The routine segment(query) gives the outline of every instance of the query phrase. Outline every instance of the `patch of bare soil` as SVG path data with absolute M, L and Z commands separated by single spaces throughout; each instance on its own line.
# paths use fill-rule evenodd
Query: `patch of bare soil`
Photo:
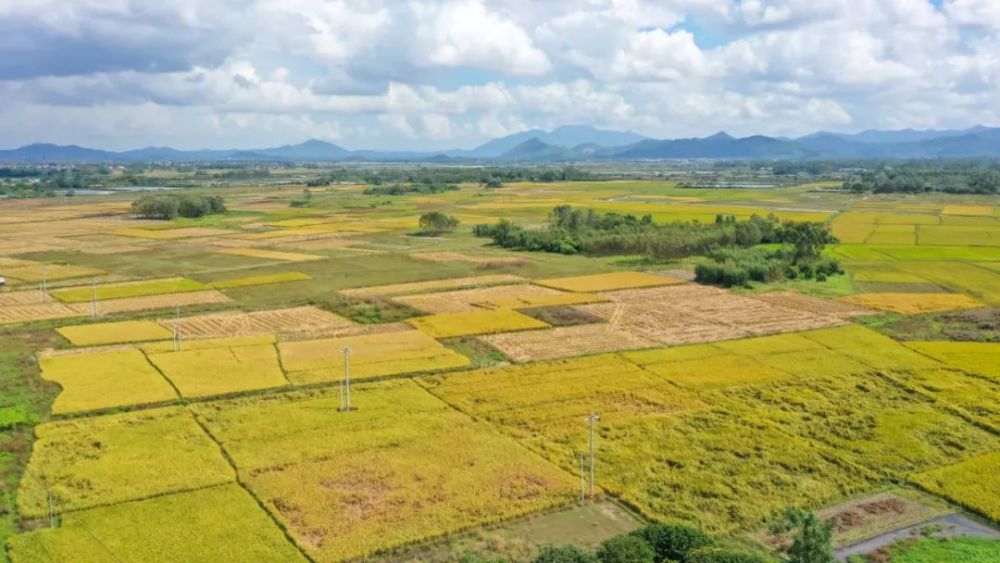
M 563 307 L 545 307 L 525 309 L 520 311 L 526 315 L 542 321 L 552 326 L 571 326 L 604 322 L 604 319 L 590 312 L 575 307 L 561 306 Z

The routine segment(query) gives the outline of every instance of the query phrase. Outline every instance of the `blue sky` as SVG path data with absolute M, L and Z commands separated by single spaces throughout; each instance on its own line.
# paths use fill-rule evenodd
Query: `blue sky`
M 251 0 L 175 0 L 165 3 L 136 0 L 0 0 L 0 148 L 42 141 L 118 149 L 155 145 L 251 148 L 321 138 L 350 148 L 431 149 L 473 146 L 491 138 L 528 129 L 580 123 L 667 138 L 701 136 L 724 130 L 736 135 L 761 134 L 796 136 L 819 130 L 856 131 L 872 128 L 953 128 L 1000 124 L 1000 0 Z

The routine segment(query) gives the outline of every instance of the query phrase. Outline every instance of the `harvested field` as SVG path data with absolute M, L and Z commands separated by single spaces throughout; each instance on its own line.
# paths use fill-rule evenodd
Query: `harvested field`
M 561 306 L 550 306 L 524 309 L 520 310 L 525 314 L 548 324 L 554 327 L 567 326 L 572 326 L 599 323 L 603 322 L 601 318 L 575 307 Z
M 840 318 L 847 319 L 858 316 L 874 314 L 874 312 L 864 307 L 840 301 L 818 298 L 791 291 L 780 291 L 756 294 L 748 294 L 747 297 L 766 302 L 778 306 L 805 312 L 823 315 L 829 315 Z
M 429 336 L 418 330 L 395 333 L 387 333 L 279 343 L 282 363 L 290 381 L 297 384 L 304 384 L 338 380 L 344 377 L 344 358 L 342 350 L 347 347 L 351 348 L 350 367 L 352 378 L 365 378 L 464 367 L 469 364 L 469 359 L 445 347 Z
M 327 259 L 325 256 L 306 254 L 284 252 L 254 248 L 228 248 L 215 251 L 218 253 L 239 256 L 291 262 L 302 262 Z
M 191 292 L 107 300 L 98 302 L 98 314 L 111 314 L 140 311 L 208 304 L 226 303 L 232 301 L 229 297 L 215 289 L 207 291 L 195 291 Z M 72 308 L 82 314 L 89 314 L 91 306 L 86 303 L 72 305 Z
M 305 559 L 259 506 L 253 497 L 238 485 L 229 484 L 82 511 L 63 515 L 59 528 L 38 530 L 13 537 L 9 547 L 14 563 L 72 561 L 114 561 L 134 563 L 157 560 L 196 563 L 211 563 L 223 561 L 262 561 L 305 563 Z
M 29 305 L 44 304 L 52 300 L 40 290 L 25 290 L 23 291 L 0 292 L 0 310 L 5 307 L 23 305 Z
M 464 262 L 482 265 L 515 265 L 524 264 L 530 262 L 529 258 L 519 257 L 485 256 L 470 256 L 456 252 L 421 252 L 410 254 L 414 258 L 435 262 Z
M 81 317 L 87 314 L 60 303 L 41 303 L 34 305 L 17 305 L 0 307 L 0 325 L 28 323 L 37 321 Z
M 311 279 L 309 275 L 299 272 L 284 272 L 276 274 L 252 276 L 240 278 L 235 278 L 211 282 L 211 287 L 218 289 L 228 289 L 251 286 L 265 285 L 298 281 L 307 281 Z
M 384 297 L 438 291 L 501 285 L 520 284 L 526 281 L 523 277 L 512 275 L 487 275 L 482 276 L 436 280 L 376 286 L 342 290 L 340 293 L 348 296 L 361 298 L 370 297 Z
M 596 303 L 606 301 L 606 297 L 597 294 L 581 293 L 562 293 L 546 295 L 541 294 L 518 296 L 505 296 L 477 303 L 477 306 L 491 309 L 504 308 L 522 309 L 526 308 L 553 307 Z
M 57 513 L 142 499 L 161 494 L 195 489 L 233 481 L 236 475 L 223 457 L 217 445 L 203 432 L 190 413 L 179 407 L 167 408 L 41 424 L 37 428 L 38 438 L 17 498 L 20 513 L 34 517 L 47 515 L 47 490 L 52 489 L 54 507 Z
M 183 397 L 192 398 L 277 387 L 288 385 L 279 363 L 277 352 L 273 344 L 264 344 L 184 350 L 149 354 L 149 359 L 177 389 Z
M 1000 480 L 996 475 L 996 470 L 1000 465 L 1000 451 L 984 454 L 957 464 L 930 470 L 912 475 L 911 480 L 930 492 L 942 496 L 959 505 L 979 513 L 995 522 L 1000 521 Z
M 152 321 L 120 321 L 122 322 L 98 323 L 72 326 L 55 329 L 75 346 L 95 346 L 99 345 L 171 339 L 172 332 Z
M 211 432 L 221 440 L 246 478 L 246 484 L 314 559 L 325 562 L 368 557 L 391 548 L 571 503 L 579 486 L 575 478 L 534 455 L 509 438 L 499 435 L 446 405 L 409 380 L 355 386 L 351 414 L 340 413 L 336 390 L 284 394 L 270 397 L 198 404 L 195 408 Z
M 509 309 L 498 309 L 496 310 L 484 310 L 460 313 L 447 313 L 415 318 L 407 321 L 418 329 L 435 338 L 446 338 L 536 329 L 549 328 L 549 324 Z
M 294 308 L 248 312 L 226 312 L 179 318 L 178 322 L 182 336 L 186 338 L 216 338 L 281 333 L 307 334 L 355 326 L 352 322 L 337 315 L 312 306 Z M 164 327 L 172 330 L 176 319 L 162 319 L 157 322 Z
M 681 280 L 674 278 L 638 272 L 617 272 L 612 273 L 542 280 L 535 280 L 536 284 L 561 290 L 576 292 L 600 292 L 636 288 L 681 284 L 686 283 Z
M 842 301 L 879 310 L 903 314 L 917 314 L 982 307 L 982 305 L 973 299 L 963 294 L 935 293 L 867 293 L 842 298 Z
M 479 337 L 484 341 L 502 351 L 506 355 L 517 362 L 527 362 L 560 358 L 613 351 L 652 347 L 658 345 L 655 341 L 621 330 L 616 330 L 607 324 L 601 323 L 562 327 L 518 333 L 504 333 Z
M 87 286 L 55 290 L 51 292 L 52 296 L 65 303 L 77 303 L 90 302 L 95 296 L 98 301 L 198 291 L 207 290 L 209 286 L 196 281 L 185 278 L 170 278 L 108 284 L 100 284 L 95 287 Z
M 534 300 L 563 298 L 574 295 L 530 284 L 518 284 L 493 287 L 438 292 L 394 297 L 393 300 L 423 312 L 435 314 L 448 313 L 474 312 L 486 308 L 497 308 L 497 302 L 529 303 Z
M 40 360 L 43 378 L 58 383 L 63 390 L 56 398 L 52 408 L 54 413 L 63 414 L 132 405 L 157 403 L 174 400 L 177 396 L 172 387 L 149 363 L 140 350 L 127 350 L 49 357 Z

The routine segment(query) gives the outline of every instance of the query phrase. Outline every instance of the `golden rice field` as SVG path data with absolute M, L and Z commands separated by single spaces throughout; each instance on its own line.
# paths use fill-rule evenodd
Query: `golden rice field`
M 254 248 L 227 248 L 218 250 L 217 253 L 239 256 L 289 262 L 305 262 L 325 259 L 326 257 L 318 255 L 284 252 L 279 251 Z
M 426 292 L 515 284 L 523 283 L 528 281 L 519 276 L 504 274 L 490 275 L 406 283 L 383 285 L 342 290 L 341 293 L 352 297 L 386 297 Z
M 61 517 L 60 527 L 53 529 L 42 529 L 15 536 L 8 545 L 12 563 L 28 563 L 54 561 L 115 561 L 138 563 L 154 560 L 184 561 L 194 563 L 212 563 L 220 561 L 259 561 L 306 562 L 305 557 L 291 544 L 249 493 L 236 484 L 227 484 L 69 513 Z
M 678 279 L 638 272 L 616 272 L 618 273 L 597 274 L 584 276 L 538 280 L 534 282 L 543 286 L 561 290 L 584 293 L 610 291 L 625 289 L 673 285 L 686 283 Z
M 907 342 L 907 346 L 919 352 L 934 358 L 948 365 L 971 373 L 978 374 L 992 378 L 995 382 L 1000 382 L 1000 343 L 956 342 Z
M 285 386 L 289 384 L 279 364 L 277 352 L 272 343 L 252 345 L 186 349 L 148 354 L 149 360 L 177 389 L 184 398 L 194 398 Z
M 366 378 L 458 368 L 469 364 L 469 359 L 445 347 L 426 334 L 418 330 L 287 342 L 282 342 L 278 345 L 282 364 L 291 382 L 297 384 L 306 384 L 341 380 L 344 376 L 344 348 L 350 348 L 350 370 L 352 378 Z
M 133 349 L 40 358 L 39 362 L 44 379 L 58 383 L 61 389 L 53 404 L 52 411 L 57 414 L 73 413 L 134 405 L 151 404 L 174 400 L 178 397 L 173 388 L 147 360 L 142 352 Z
M 414 327 L 435 338 L 445 338 L 547 328 L 551 327 L 546 323 L 510 309 L 497 309 L 495 310 L 484 310 L 460 313 L 446 313 L 414 318 L 408 321 Z
M 299 272 L 283 272 L 283 273 L 234 278 L 216 281 L 209 284 L 216 289 L 228 289 L 251 286 L 273 284 L 300 281 L 307 281 L 312 278 L 307 274 Z
M 19 512 L 36 518 L 48 515 L 48 490 L 52 492 L 54 508 L 59 513 L 144 499 L 167 493 L 198 489 L 235 480 L 235 473 L 223 457 L 218 446 L 205 434 L 189 412 L 179 406 L 128 413 L 45 423 L 37 427 L 37 440 L 17 497 Z
M 961 309 L 977 308 L 983 305 L 963 294 L 933 293 L 866 293 L 843 298 L 843 301 L 878 310 L 904 314 L 918 314 Z
M 150 296 L 175 293 L 194 292 L 206 290 L 209 286 L 193 280 L 178 277 L 162 279 L 110 284 L 102 284 L 92 287 L 88 286 L 55 290 L 51 292 L 52 296 L 65 303 L 76 303 L 89 302 L 95 298 L 100 301 L 116 299 Z
M 959 463 L 911 475 L 911 480 L 929 492 L 940 495 L 957 504 L 984 515 L 995 522 L 1000 521 L 1000 481 L 995 478 L 996 469 L 1000 464 L 1000 451 L 994 451 Z
M 67 265 L 32 263 L 30 264 L 4 268 L 3 273 L 4 277 L 24 282 L 35 283 L 45 280 L 49 281 L 98 276 L 105 274 L 103 270 L 87 267 Z
M 245 477 L 247 486 L 288 529 L 293 538 L 315 561 L 336 561 L 366 557 L 380 551 L 573 502 L 578 489 L 577 479 L 540 459 L 509 438 L 497 434 L 441 402 L 409 380 L 355 386 L 350 413 L 339 412 L 339 396 L 333 392 L 310 392 L 201 404 L 195 407 L 208 428 L 222 442 Z
M 137 342 L 168 339 L 172 338 L 172 332 L 153 321 L 122 321 L 118 322 L 98 323 L 61 327 L 55 330 L 75 346 L 95 346 L 109 344 Z
M 115 299 L 97 302 L 97 310 L 100 315 L 137 312 L 151 310 L 199 305 L 227 303 L 231 301 L 229 297 L 216 290 L 206 290 L 177 293 Z M 91 303 L 78 303 L 70 306 L 80 314 L 91 314 Z

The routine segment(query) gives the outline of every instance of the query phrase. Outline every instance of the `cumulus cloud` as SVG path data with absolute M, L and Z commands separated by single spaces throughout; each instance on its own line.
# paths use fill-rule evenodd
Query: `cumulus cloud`
M 40 140 L 122 148 L 150 144 L 253 147 L 325 137 L 353 148 L 447 148 L 470 145 L 529 128 L 584 123 L 666 137 L 703 135 L 722 129 L 738 134 L 800 135 L 819 129 L 860 129 L 874 127 L 950 127 L 1000 123 L 1000 4 L 994 0 L 945 0 L 939 7 L 926 0 L 409 0 L 175 0 L 167 4 L 134 0 L 0 0 L 0 146 L 12 146 Z

